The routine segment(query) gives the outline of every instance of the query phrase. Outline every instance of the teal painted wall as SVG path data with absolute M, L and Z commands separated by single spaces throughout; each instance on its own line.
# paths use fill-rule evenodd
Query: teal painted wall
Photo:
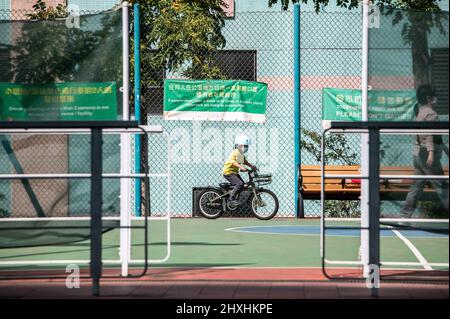
M 301 103 L 302 127 L 319 132 L 322 130 L 321 123 L 321 103 L 322 87 L 359 88 L 361 69 L 361 18 L 358 11 L 352 12 L 340 12 L 322 13 L 318 15 L 306 13 L 301 13 L 301 76 L 302 80 Z M 391 90 L 396 89 L 414 89 L 412 69 L 412 58 L 410 45 L 406 44 L 401 36 L 403 23 L 393 26 L 391 17 L 382 17 L 379 29 L 370 29 L 369 73 L 370 77 L 369 83 L 373 89 Z M 382 148 L 386 152 L 382 159 L 382 165 L 390 165 L 394 166 L 405 165 L 412 166 L 412 155 L 413 137 L 382 137 Z M 444 35 L 437 30 L 433 30 L 429 36 L 429 48 L 448 47 L 448 33 Z M 306 205 L 306 214 L 315 214 L 321 210 L 317 202 L 309 201 Z M 306 151 L 302 151 L 302 164 L 318 164 L 317 160 Z M 351 152 L 360 153 L 359 139 L 351 136 Z M 444 165 L 449 165 L 446 156 L 443 161 Z M 448 20 L 444 25 L 444 29 L 448 29 Z M 442 120 L 448 120 L 448 116 L 441 116 Z M 387 209 L 393 208 L 387 205 Z
M 0 20 L 5 20 L 10 18 L 10 13 L 6 10 L 10 10 L 10 0 L 0 0 Z
M 268 0 L 235 0 L 236 11 L 240 12 L 245 11 L 281 11 L 281 5 L 279 4 L 274 5 L 272 8 L 268 8 Z M 325 13 L 326 12 L 347 11 L 347 9 L 340 7 L 336 5 L 336 1 L 330 1 L 330 4 L 324 8 Z M 301 4 L 302 7 L 302 11 L 310 11 L 314 10 L 314 7 L 311 0 L 310 0 L 308 4 Z M 449 11 L 449 1 L 447 0 L 437 2 L 442 10 Z M 290 6 L 290 10 L 292 10 L 292 3 Z
M 93 11 L 106 10 L 111 8 L 117 4 L 120 3 L 120 0 L 94 0 L 96 1 L 88 0 L 67 0 L 67 4 L 70 5 L 75 5 L 79 6 L 80 10 Z
M 10 8 L 10 4 L 11 4 L 10 0 L 0 0 L 0 10 L 9 10 Z
M 221 167 L 231 148 L 231 142 L 234 132 L 245 131 L 256 141 L 248 157 L 261 165 L 264 170 L 274 173 L 274 182 L 270 186 L 280 197 L 280 216 L 293 216 L 294 181 L 293 102 L 292 78 L 293 74 L 293 28 L 291 12 L 281 13 L 278 7 L 267 11 L 264 2 L 236 1 L 236 17 L 227 21 L 223 32 L 227 40 L 227 49 L 257 49 L 258 71 L 258 79 L 265 80 L 271 79 L 284 89 L 271 88 L 269 92 L 268 109 L 268 121 L 264 126 L 244 123 L 221 123 L 165 121 L 158 117 L 150 117 L 149 122 L 153 124 L 162 124 L 172 136 L 172 143 L 179 153 L 175 153 L 172 166 L 173 180 L 172 198 L 174 214 L 189 214 L 192 200 L 191 192 L 193 187 L 215 185 L 222 181 Z M 302 127 L 320 132 L 322 128 L 321 123 L 321 92 L 326 82 L 323 78 L 337 77 L 344 81 L 335 83 L 335 87 L 345 87 L 344 82 L 349 77 L 359 78 L 361 73 L 361 18 L 359 10 L 349 11 L 328 7 L 325 13 L 318 15 L 311 13 L 302 14 L 301 27 L 302 31 L 301 78 L 314 82 L 312 87 L 302 87 L 301 100 Z M 411 51 L 402 41 L 400 36 L 393 36 L 386 42 L 386 36 L 400 33 L 400 26 L 394 28 L 386 21 L 382 21 L 380 30 L 372 32 L 371 45 L 378 50 L 371 50 L 370 67 L 371 76 L 381 78 L 389 76 L 406 77 L 411 75 L 412 70 Z M 390 145 L 382 162 L 387 165 L 411 165 L 412 145 L 411 138 L 397 138 L 393 140 L 384 140 L 384 146 Z M 152 193 L 154 211 L 158 212 L 164 209 L 167 194 L 164 190 L 164 182 L 160 181 L 157 185 L 158 193 Z M 201 152 L 214 142 L 216 163 L 209 163 L 204 159 L 210 157 Z M 431 48 L 442 46 L 445 38 L 435 32 L 430 37 Z M 306 208 L 306 215 L 317 216 L 320 210 L 317 203 L 311 202 Z M 302 164 L 318 164 L 310 153 L 302 152 Z M 351 151 L 359 154 L 359 137 L 350 136 Z M 276 138 L 260 138 L 257 133 L 258 129 L 269 134 L 276 131 Z M 268 154 L 274 160 L 266 163 L 260 153 Z M 150 151 L 149 157 L 158 162 L 162 160 Z M 206 134 L 210 129 L 218 129 L 217 135 Z M 193 140 L 200 140 L 198 149 L 192 147 Z M 301 8 L 305 12 L 311 11 L 311 7 Z
M 256 163 L 263 171 L 273 173 L 273 182 L 269 187 L 280 197 L 280 216 L 293 216 L 294 212 L 293 194 L 294 180 L 293 97 L 292 79 L 293 67 L 293 12 L 273 12 L 237 12 L 235 18 L 227 20 L 223 32 L 227 41 L 226 50 L 257 50 L 257 79 L 266 81 L 270 79 L 278 88 L 270 87 L 267 108 L 267 121 L 264 125 L 241 122 L 165 121 L 160 117 L 149 117 L 150 124 L 162 124 L 166 131 L 170 133 L 174 151 L 172 162 L 173 187 L 172 192 L 172 212 L 179 215 L 190 215 L 192 208 L 192 187 L 217 185 L 225 181 L 221 174 L 223 164 L 233 148 L 234 135 L 244 132 L 252 138 L 252 146 L 248 155 L 249 161 Z M 152 193 L 152 210 L 156 212 L 164 210 L 166 196 L 163 179 L 153 189 L 159 189 Z M 150 147 L 149 158 L 152 159 L 150 166 L 163 162 L 167 158 L 158 156 L 160 151 L 152 152 Z

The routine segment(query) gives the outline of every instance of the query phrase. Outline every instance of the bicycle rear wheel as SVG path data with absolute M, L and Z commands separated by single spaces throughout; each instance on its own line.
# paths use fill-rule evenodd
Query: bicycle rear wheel
M 200 194 L 199 199 L 199 209 L 202 216 L 208 219 L 215 219 L 221 216 L 223 212 L 222 205 L 222 199 L 219 197 L 222 195 L 219 191 L 210 189 L 212 190 L 207 190 Z

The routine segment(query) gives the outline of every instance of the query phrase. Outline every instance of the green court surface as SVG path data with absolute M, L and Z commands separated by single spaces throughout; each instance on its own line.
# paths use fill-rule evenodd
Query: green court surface
M 269 221 L 260 221 L 256 219 L 227 219 L 208 220 L 197 218 L 171 219 L 171 255 L 167 262 L 154 265 L 158 267 L 321 267 L 320 251 L 319 220 L 297 219 L 276 219 Z M 381 257 L 383 262 L 422 262 L 421 266 L 403 265 L 390 265 L 385 267 L 400 269 L 448 269 L 449 248 L 448 234 L 438 234 L 429 232 L 401 231 L 401 237 L 388 230 L 383 230 L 381 240 Z M 64 262 L 56 265 L 53 261 L 64 261 L 89 260 L 90 240 L 86 240 L 68 244 L 28 247 L 0 248 L 0 269 L 34 269 L 65 266 Z M 342 230 L 328 233 L 326 240 L 326 259 L 345 261 L 358 261 L 360 239 L 358 231 Z M 166 221 L 149 221 L 149 259 L 163 259 L 166 254 Z M 120 230 L 114 229 L 103 234 L 103 257 L 106 266 L 109 260 L 118 260 Z M 144 229 L 133 229 L 132 234 L 132 259 L 143 259 Z M 51 233 L 55 230 L 46 230 L 42 234 Z M 142 221 L 134 221 L 135 224 L 142 224 Z M 328 222 L 332 224 L 342 225 L 342 223 Z M 26 239 L 26 231 L 21 231 Z M 348 222 L 344 225 L 356 225 Z

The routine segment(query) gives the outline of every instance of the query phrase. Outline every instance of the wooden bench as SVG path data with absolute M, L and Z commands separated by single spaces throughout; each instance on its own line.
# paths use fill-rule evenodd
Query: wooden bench
M 360 175 L 360 165 L 348 166 L 335 166 L 331 165 L 325 167 L 325 175 L 353 175 L 356 177 L 342 178 L 330 178 L 325 180 L 325 198 L 331 200 L 359 200 L 361 191 L 361 184 L 358 175 Z M 299 200 L 300 210 L 303 214 L 303 201 L 308 199 L 317 200 L 321 198 L 321 165 L 301 165 L 299 185 L 300 183 Z M 404 200 L 413 181 L 414 180 L 401 178 L 397 180 L 380 181 L 380 197 L 384 200 Z M 408 166 L 385 166 L 380 168 L 380 175 L 413 175 L 415 168 Z M 428 185 L 424 190 L 421 200 L 436 199 L 434 189 Z M 448 176 L 448 166 L 444 170 L 444 174 Z

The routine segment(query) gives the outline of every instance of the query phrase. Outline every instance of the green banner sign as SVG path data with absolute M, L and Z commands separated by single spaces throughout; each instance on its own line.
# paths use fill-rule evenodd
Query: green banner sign
M 258 123 L 264 123 L 266 119 L 266 110 L 268 89 L 267 84 L 256 82 L 226 80 L 228 81 L 216 80 L 178 80 L 170 79 L 165 81 L 164 90 L 164 116 L 166 120 L 200 120 L 223 121 L 244 121 Z
M 406 91 L 369 90 L 369 120 L 374 121 L 409 121 L 414 119 L 414 106 L 416 103 L 416 94 L 414 90 Z M 322 95 L 322 120 L 347 121 L 360 121 L 362 116 L 361 111 L 362 100 L 361 95 L 361 90 L 325 88 Z
M 63 83 L 32 85 L 28 85 L 5 83 L 0 83 L 0 120 L 28 120 L 32 121 L 47 120 L 117 120 L 117 103 L 116 86 L 115 82 L 109 82 L 105 83 Z

